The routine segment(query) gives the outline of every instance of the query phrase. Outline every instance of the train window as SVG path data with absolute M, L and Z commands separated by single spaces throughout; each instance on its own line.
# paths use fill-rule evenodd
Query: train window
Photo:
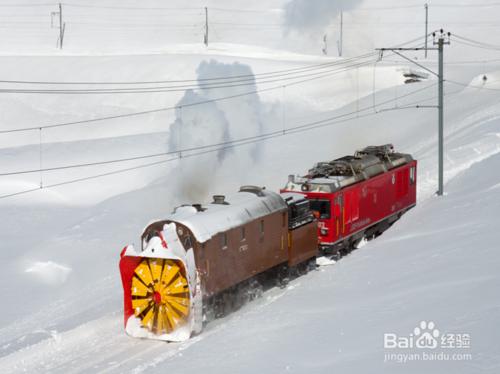
M 352 194 L 351 209 L 351 217 L 352 221 L 359 219 L 359 197 L 360 199 L 359 193 L 360 195 L 359 190 L 354 190 Z
M 314 220 L 313 212 L 310 209 L 309 201 L 305 199 L 297 202 L 293 202 L 289 204 L 288 215 L 288 228 L 293 229 L 308 223 Z
M 241 227 L 241 241 L 244 241 L 246 237 L 246 231 L 245 227 Z
M 222 249 L 227 249 L 227 235 L 226 233 L 222 233 L 221 236 L 221 245 Z
M 411 167 L 410 170 L 410 185 L 413 185 L 415 182 L 415 167 Z
M 260 231 L 261 235 L 264 234 L 264 220 L 261 220 L 260 223 Z
M 321 219 L 327 219 L 331 218 L 331 205 L 329 200 L 317 199 L 311 199 L 310 202 L 310 209 L 316 212 L 318 212 L 320 220 Z
M 185 237 L 183 242 L 184 246 L 184 247 L 186 250 L 190 248 L 192 248 L 192 244 L 191 237 L 190 235 L 186 235 L 186 237 Z

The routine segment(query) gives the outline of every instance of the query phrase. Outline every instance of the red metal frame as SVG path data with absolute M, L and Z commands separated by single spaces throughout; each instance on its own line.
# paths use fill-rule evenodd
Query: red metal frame
M 127 321 L 130 316 L 134 315 L 134 311 L 132 306 L 131 293 L 132 280 L 135 270 L 142 260 L 142 257 L 125 256 L 125 251 L 127 247 L 125 247 L 122 251 L 120 255 L 120 259 L 119 266 L 122 282 L 124 293 L 124 326 L 126 326 Z

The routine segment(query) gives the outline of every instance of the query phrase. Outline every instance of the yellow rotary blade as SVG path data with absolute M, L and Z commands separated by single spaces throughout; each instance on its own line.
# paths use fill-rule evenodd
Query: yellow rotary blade
M 170 333 L 185 323 L 189 315 L 190 305 L 190 297 L 188 283 L 181 264 L 179 264 L 174 260 L 144 258 L 134 272 L 132 280 L 131 292 L 132 304 L 134 311 L 134 315 L 139 318 L 143 327 L 156 334 Z

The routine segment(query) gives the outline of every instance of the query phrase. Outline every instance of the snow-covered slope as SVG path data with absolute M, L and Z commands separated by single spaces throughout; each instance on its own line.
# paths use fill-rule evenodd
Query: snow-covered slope
M 75 126 L 42 130 L 42 149 L 38 132 L 0 134 L 0 171 L 4 173 L 55 166 L 124 158 L 165 152 L 180 143 L 184 147 L 218 142 L 223 131 L 229 139 L 289 129 L 329 118 L 328 125 L 271 138 L 261 142 L 140 169 L 0 199 L 0 292 L 3 301 L 0 316 L 0 372 L 249 372 L 430 372 L 497 373 L 500 369 L 498 318 L 500 312 L 496 212 L 500 203 L 500 120 L 499 93 L 500 61 L 493 61 L 498 52 L 484 51 L 470 58 L 492 62 L 462 63 L 471 49 L 454 43 L 447 49 L 445 118 L 446 122 L 445 197 L 436 198 L 437 114 L 434 109 L 403 109 L 418 104 L 435 105 L 437 90 L 435 78 L 404 86 L 403 74 L 410 68 L 421 70 L 391 56 L 379 62 L 300 84 L 258 82 L 250 87 L 139 94 L 65 95 L 1 94 L 2 130 L 41 126 L 175 106 L 196 99 L 207 100 L 277 86 L 272 90 L 215 103 Z M 303 172 L 315 162 L 341 156 L 369 144 L 391 143 L 419 159 L 419 205 L 385 234 L 337 263 L 294 280 L 287 289 L 273 289 L 233 314 L 208 324 L 202 334 L 180 345 L 130 339 L 124 334 L 122 322 L 122 291 L 117 267 L 119 250 L 126 244 L 136 242 L 143 227 L 152 219 L 161 217 L 176 205 L 218 193 L 230 193 L 243 184 L 263 185 L 275 190 L 284 184 L 288 174 Z M 213 33 L 221 38 L 207 48 L 177 32 L 161 28 L 152 32 L 119 32 L 87 33 L 84 24 L 71 26 L 86 12 L 84 22 L 146 23 L 151 21 L 138 8 L 135 17 L 115 6 L 138 7 L 134 2 L 109 2 L 109 8 L 69 7 L 66 46 L 61 52 L 53 47 L 53 35 L 22 32 L 9 40 L 2 34 L 1 78 L 6 80 L 115 81 L 186 80 L 250 71 L 254 74 L 345 61 L 331 56 L 319 56 L 323 30 L 301 30 L 286 3 L 301 8 L 301 1 L 253 2 L 254 9 L 266 9 L 257 23 L 255 12 L 227 12 L 227 8 L 250 9 L 244 1 L 211 1 L 208 8 L 220 8 Z M 421 27 L 413 24 L 415 8 L 366 1 L 355 6 L 396 8 L 370 12 L 353 9 L 346 15 L 346 57 L 413 39 Z M 421 321 L 433 321 L 442 333 L 470 334 L 471 348 L 460 351 L 472 355 L 471 360 L 396 363 L 394 359 L 385 362 L 384 333 L 408 336 Z M 44 186 L 142 165 L 143 160 L 30 174 L 0 176 L 0 195 Z M 468 2 L 448 13 L 437 3 L 433 14 L 455 26 L 464 25 L 463 34 L 476 39 L 485 36 L 484 29 L 467 26 L 464 18 L 476 15 L 474 22 L 490 22 L 497 8 L 488 13 Z M 48 13 L 43 5 L 23 10 L 1 6 L 5 16 L 16 14 L 19 22 Z M 193 16 L 187 8 L 174 16 L 163 9 L 154 16 L 160 21 L 189 22 Z M 277 34 L 262 26 L 251 32 L 242 23 L 280 24 Z M 400 24 L 407 19 L 407 31 L 393 34 L 381 25 Z M 338 13 L 326 14 L 327 23 L 336 24 Z M 186 8 L 185 2 L 169 2 L 171 8 Z M 434 55 L 423 64 L 436 70 Z M 165 7 L 162 1 L 147 6 Z M 195 0 L 193 8 L 206 6 Z
M 224 319 L 211 322 L 201 335 L 183 344 L 168 344 L 130 339 L 123 334 L 118 280 L 111 276 L 82 288 L 79 294 L 65 297 L 63 302 L 53 303 L 23 321 L 2 329 L 3 352 L 11 352 L 0 359 L 0 365 L 8 371 L 51 372 L 93 371 L 104 372 L 163 372 L 167 370 L 222 372 L 329 372 L 333 370 L 359 372 L 429 372 L 494 373 L 500 366 L 500 361 L 495 343 L 500 337 L 496 327 L 499 308 L 497 293 L 500 285 L 498 248 L 496 234 L 500 175 L 494 172 L 499 166 L 500 158 L 498 154 L 473 165 L 447 185 L 446 199 L 432 198 L 422 203 L 391 230 L 378 240 L 371 242 L 334 265 L 322 268 L 295 280 L 285 290 L 273 289 L 263 297 Z M 397 363 L 385 361 L 383 334 L 393 332 L 405 337 L 422 320 L 433 320 L 442 332 L 471 334 L 471 348 L 464 351 L 472 356 L 472 360 Z M 100 260 L 105 263 L 111 262 L 105 257 Z

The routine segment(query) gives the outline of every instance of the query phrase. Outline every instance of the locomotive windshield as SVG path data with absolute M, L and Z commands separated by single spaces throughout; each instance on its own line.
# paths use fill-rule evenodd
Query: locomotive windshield
M 321 219 L 327 219 L 331 218 L 331 205 L 329 200 L 321 199 L 310 199 L 310 207 L 312 211 L 318 212 L 320 220 Z
M 308 223 L 314 220 L 314 218 L 312 214 L 312 210 L 310 208 L 309 201 L 305 199 L 301 201 L 295 202 L 289 202 L 289 228 L 293 229 Z

